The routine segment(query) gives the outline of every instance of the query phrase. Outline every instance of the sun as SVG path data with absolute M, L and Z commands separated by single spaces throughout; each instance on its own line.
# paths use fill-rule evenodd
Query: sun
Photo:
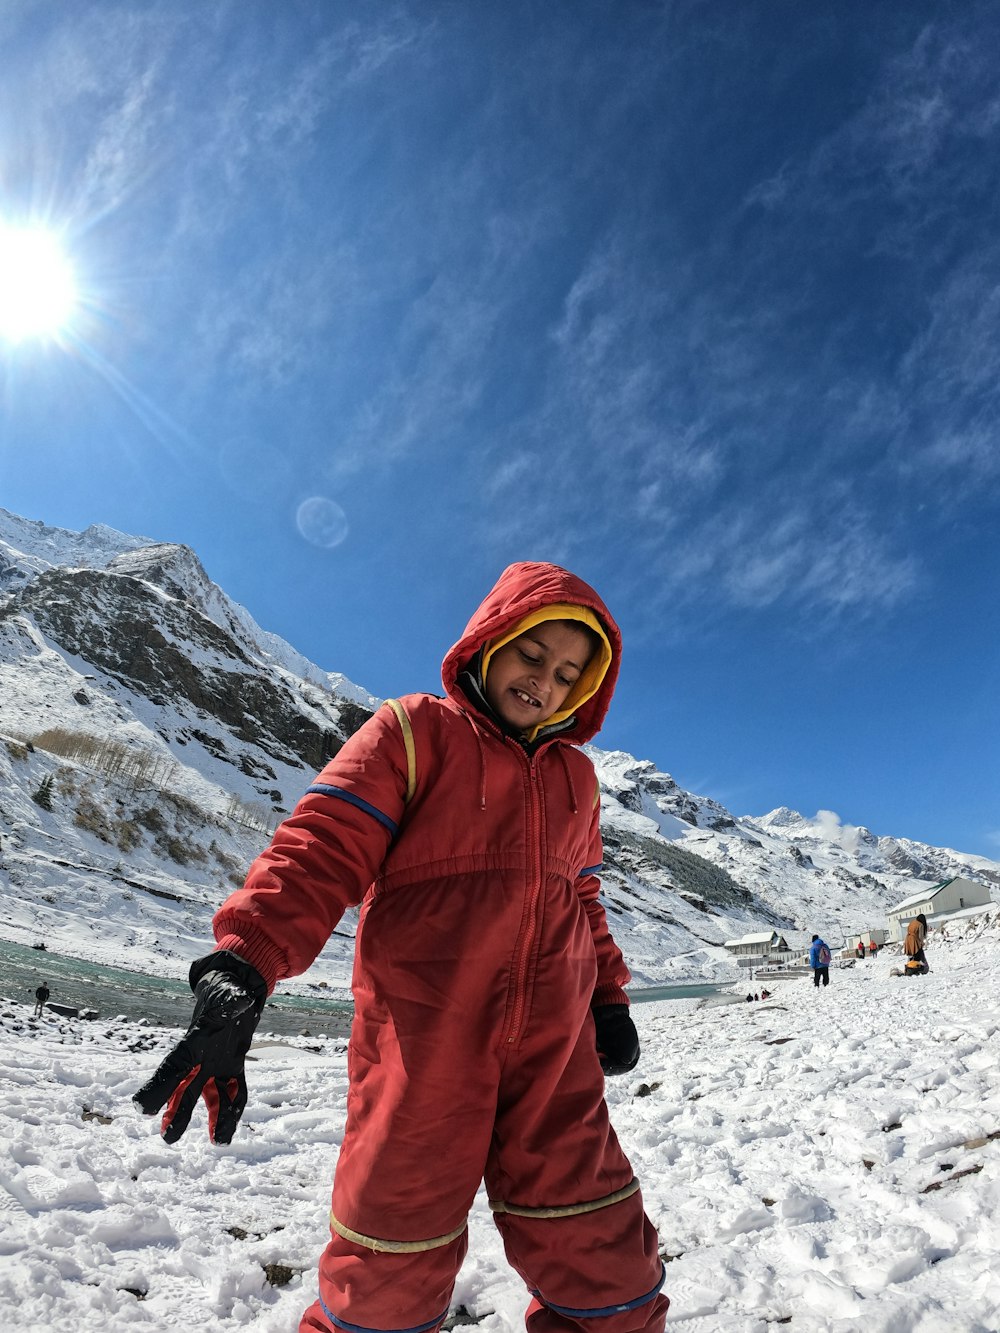
M 54 338 L 65 331 L 78 304 L 78 294 L 72 267 L 56 235 L 47 229 L 36 226 L 16 226 L 0 223 L 0 339 L 15 343 L 31 338 L 47 337 Z

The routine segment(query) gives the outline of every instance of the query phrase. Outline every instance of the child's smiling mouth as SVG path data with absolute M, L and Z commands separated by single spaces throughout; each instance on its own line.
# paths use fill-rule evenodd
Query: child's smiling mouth
M 541 708 L 541 702 L 532 696 L 521 690 L 516 687 L 512 687 L 512 692 L 519 701 L 526 705 L 536 709 Z

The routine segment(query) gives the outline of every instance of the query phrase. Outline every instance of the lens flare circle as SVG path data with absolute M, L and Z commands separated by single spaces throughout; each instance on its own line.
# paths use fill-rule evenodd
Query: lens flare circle
M 0 224 L 0 337 L 14 343 L 33 337 L 58 335 L 67 325 L 76 307 L 78 298 L 73 270 L 55 235 L 43 228 Z
M 349 526 L 345 511 L 334 501 L 326 497 L 314 496 L 302 502 L 297 509 L 296 525 L 301 536 L 309 543 L 322 549 L 331 549 L 340 545 L 348 536 Z

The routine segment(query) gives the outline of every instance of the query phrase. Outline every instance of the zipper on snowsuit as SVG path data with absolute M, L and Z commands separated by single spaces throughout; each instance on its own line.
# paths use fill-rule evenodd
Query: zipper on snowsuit
M 514 747 L 525 766 L 528 804 L 528 824 L 527 833 L 529 868 L 525 901 L 514 952 L 513 1002 L 502 1038 L 504 1047 L 515 1044 L 520 1035 L 524 1016 L 528 972 L 537 929 L 538 906 L 542 885 L 542 849 L 541 845 L 544 820 L 535 761 L 539 752 L 532 756 L 527 755 L 521 744 L 505 736 L 505 743 Z

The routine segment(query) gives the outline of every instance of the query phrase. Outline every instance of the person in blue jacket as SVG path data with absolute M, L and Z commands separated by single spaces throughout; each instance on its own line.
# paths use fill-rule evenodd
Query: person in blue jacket
M 821 984 L 826 987 L 829 983 L 829 966 L 831 959 L 830 947 L 817 935 L 813 934 L 809 955 L 809 964 L 813 971 L 814 986 L 818 988 Z

